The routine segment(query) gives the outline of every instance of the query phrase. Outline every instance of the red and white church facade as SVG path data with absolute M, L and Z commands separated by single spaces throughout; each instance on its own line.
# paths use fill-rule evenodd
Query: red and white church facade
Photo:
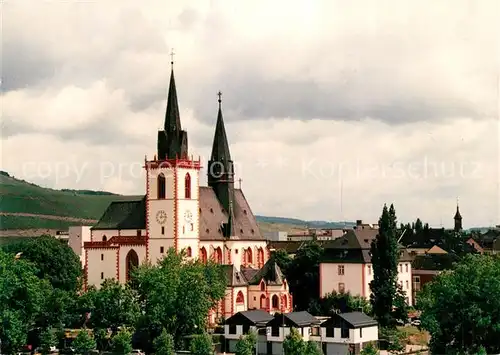
M 110 204 L 96 225 L 90 228 L 90 240 L 83 243 L 83 259 L 86 287 L 93 285 L 97 287 L 106 279 L 111 278 L 124 282 L 128 281 L 131 269 L 146 261 L 154 262 L 162 258 L 169 248 L 174 248 L 178 253 L 184 250 L 188 258 L 197 258 L 203 261 L 211 259 L 224 266 L 228 280 L 225 298 L 211 315 L 212 322 L 222 317 L 227 318 L 240 311 L 251 309 L 264 309 L 269 312 L 291 312 L 293 303 L 286 280 L 278 266 L 270 256 L 266 241 L 260 231 L 256 220 L 242 190 L 234 187 L 234 171 L 222 114 L 220 94 L 218 114 L 211 157 L 208 163 L 208 186 L 200 186 L 201 161 L 188 155 L 187 132 L 182 130 L 179 112 L 174 74 L 172 69 L 168 96 L 164 129 L 158 132 L 158 150 L 152 159 L 145 158 L 144 167 L 146 172 L 145 195 L 128 197 L 124 196 Z

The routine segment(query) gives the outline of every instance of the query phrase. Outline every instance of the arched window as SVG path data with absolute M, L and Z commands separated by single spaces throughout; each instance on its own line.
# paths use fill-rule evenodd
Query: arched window
M 214 261 L 219 264 L 222 264 L 222 251 L 220 247 L 219 247 L 214 250 Z
M 166 184 L 165 177 L 162 173 L 158 176 L 157 183 L 157 198 L 160 199 L 165 199 L 166 195 Z
M 187 247 L 186 252 L 186 256 L 188 257 L 192 257 L 192 251 L 191 247 Z
M 259 248 L 258 251 L 258 267 L 261 268 L 264 264 L 264 250 L 261 248 Z
M 126 281 L 129 281 L 131 276 L 131 272 L 136 268 L 139 266 L 139 259 L 137 253 L 133 249 L 128 252 L 128 253 L 126 257 Z
M 107 240 L 107 239 L 106 235 L 103 235 L 102 240 L 104 242 L 108 241 Z
M 279 308 L 279 299 L 277 295 L 273 295 L 272 300 L 272 308 L 274 309 Z
M 260 285 L 260 289 L 261 291 L 265 291 L 265 285 L 266 287 L 264 280 L 262 280 Z
M 191 197 L 191 178 L 189 173 L 186 173 L 185 178 L 185 197 L 186 199 L 190 199 Z
M 283 295 L 282 299 L 283 307 L 286 308 L 287 306 L 287 302 L 288 304 L 287 299 L 287 295 Z
M 253 263 L 252 256 L 252 251 L 250 247 L 246 250 L 246 262 L 247 264 L 251 264 Z
M 242 292 L 243 291 L 239 291 L 236 298 L 236 303 L 239 304 L 243 304 L 244 302 L 244 296 Z
M 260 309 L 266 309 L 266 297 L 263 293 L 260 297 Z
M 200 250 L 200 260 L 204 263 L 208 262 L 207 261 L 207 252 L 205 248 L 203 246 Z

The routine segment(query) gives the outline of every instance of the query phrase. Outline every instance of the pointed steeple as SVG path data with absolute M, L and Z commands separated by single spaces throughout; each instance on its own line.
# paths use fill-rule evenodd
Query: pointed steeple
M 222 94 L 219 90 L 218 95 L 218 113 L 215 133 L 213 143 L 211 158 L 208 164 L 208 185 L 212 187 L 219 201 L 227 213 L 231 212 L 234 213 L 232 206 L 234 199 L 234 171 L 233 162 L 230 155 L 229 146 L 225 129 L 224 124 L 221 106 L 221 98 Z
M 179 111 L 175 80 L 174 76 L 173 65 L 172 61 L 172 66 L 170 80 L 166 112 L 165 116 L 164 129 L 167 132 L 180 131 L 182 130 Z
M 228 219 L 227 223 L 224 224 L 224 236 L 225 238 L 229 238 L 236 235 L 235 230 L 235 225 L 234 227 L 235 221 L 234 215 L 233 204 L 230 200 L 228 214 Z
M 456 212 L 454 218 L 454 230 L 457 231 L 457 232 L 462 230 L 462 217 L 459 210 L 458 198 L 457 200 L 457 205 Z
M 221 96 L 222 94 L 219 90 L 218 94 L 219 98 L 218 101 L 219 105 L 216 126 L 215 134 L 213 144 L 211 156 L 211 160 L 216 161 L 224 162 L 225 161 L 231 161 L 229 146 L 225 129 L 222 112 L 221 105 Z
M 176 87 L 173 68 L 173 57 L 174 53 L 172 51 L 171 72 L 164 126 L 164 130 L 158 132 L 158 159 L 162 160 L 164 159 L 187 158 L 188 154 L 188 147 L 187 132 L 183 131 L 181 125 Z

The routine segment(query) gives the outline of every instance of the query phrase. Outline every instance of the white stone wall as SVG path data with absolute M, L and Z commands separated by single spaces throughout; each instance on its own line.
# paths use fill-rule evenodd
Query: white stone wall
M 257 252 L 258 248 L 262 248 L 264 255 L 264 259 L 263 263 L 267 262 L 268 258 L 267 247 L 267 241 L 238 241 L 230 240 L 226 242 L 226 246 L 231 250 L 231 260 L 237 269 L 241 269 L 240 268 L 243 262 L 243 257 L 245 249 L 250 247 L 252 251 L 252 261 L 251 266 L 257 268 Z
M 82 266 L 85 267 L 85 259 L 84 254 L 83 243 L 91 240 L 90 226 L 70 226 L 68 234 L 68 244 L 71 249 L 75 252 L 75 254 L 79 256 Z
M 105 279 L 112 278 L 116 279 L 117 273 L 117 258 L 118 248 L 109 249 L 111 248 L 86 249 L 87 257 L 87 282 L 88 286 L 94 285 L 98 288 Z

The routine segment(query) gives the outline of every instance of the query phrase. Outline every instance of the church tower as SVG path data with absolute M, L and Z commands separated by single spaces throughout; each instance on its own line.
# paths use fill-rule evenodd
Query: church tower
M 182 130 L 172 61 L 172 66 L 165 118 L 164 129 L 158 132 L 158 151 L 153 160 L 145 160 L 146 176 L 146 222 L 147 244 L 147 259 L 153 262 L 162 257 L 171 246 L 178 252 L 184 249 L 189 257 L 198 257 L 199 243 L 199 182 L 200 160 L 194 161 L 188 154 L 188 145 L 187 132 Z
M 218 92 L 218 105 L 219 103 L 216 127 L 213 143 L 211 158 L 208 164 L 208 185 L 212 187 L 219 201 L 228 215 L 228 222 L 224 228 L 224 235 L 227 237 L 234 235 L 234 211 L 233 207 L 234 201 L 234 167 L 231 159 L 227 137 L 222 114 L 221 103 L 222 92 Z
M 457 201 L 456 215 L 455 213 L 454 220 L 454 228 L 455 232 L 459 232 L 462 231 L 462 217 L 460 213 L 459 208 L 458 202 Z

